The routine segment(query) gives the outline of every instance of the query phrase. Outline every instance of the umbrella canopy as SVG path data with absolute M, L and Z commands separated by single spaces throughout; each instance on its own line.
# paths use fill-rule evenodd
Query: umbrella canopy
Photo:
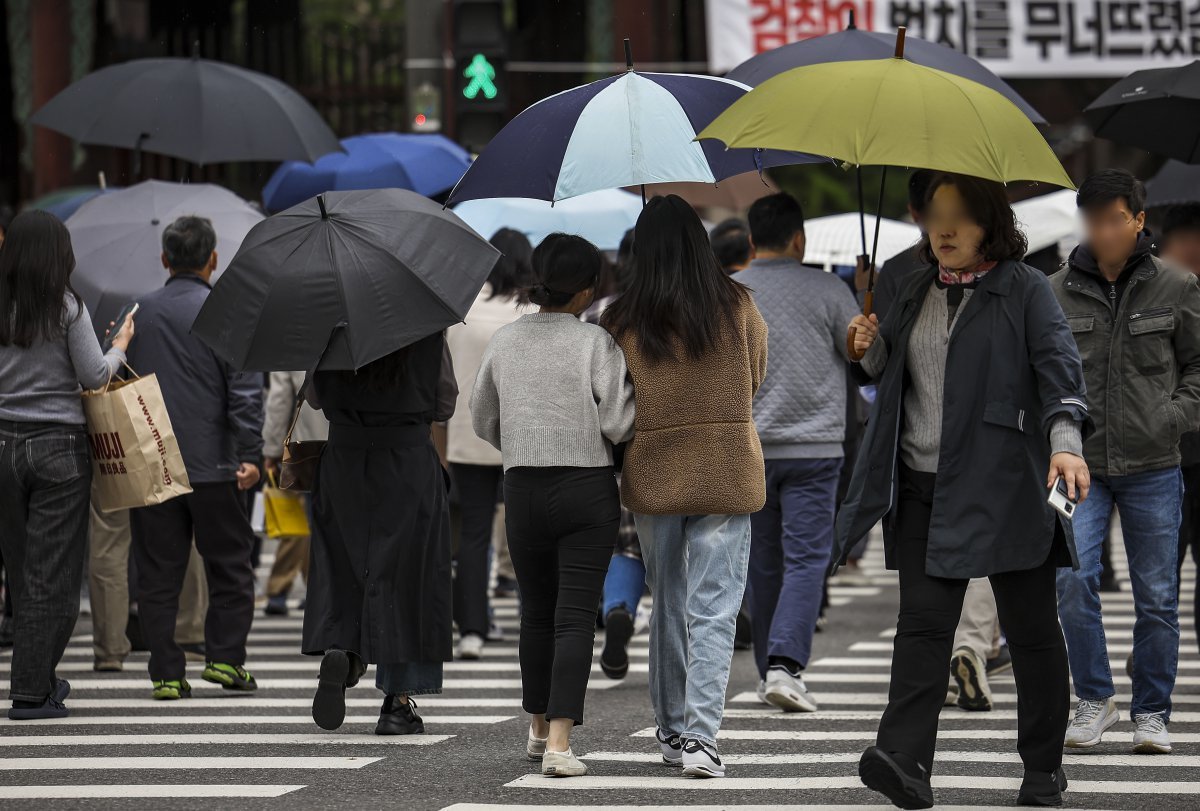
M 828 155 L 855 165 L 905 166 L 955 172 L 1003 182 L 1032 180 L 1073 188 L 1071 180 L 1041 134 L 1025 114 L 997 91 L 956 75 L 919 65 L 901 58 L 827 63 L 792 69 L 764 82 L 732 105 L 697 137 L 720 140 L 730 147 L 756 147 L 793 150 Z
M 726 77 L 754 87 L 779 74 L 794 68 L 823 63 L 883 59 L 894 56 L 895 36 L 886 33 L 860 30 L 852 26 L 844 31 L 790 43 L 756 55 L 731 70 Z M 1036 124 L 1045 124 L 1046 120 L 1009 85 L 976 60 L 955 49 L 914 37 L 906 37 L 904 59 L 917 64 L 956 75 L 991 88 L 1010 100 Z
M 634 226 L 642 210 L 640 196 L 616 189 L 589 193 L 554 204 L 545 201 L 522 198 L 495 198 L 466 201 L 454 207 L 455 213 L 478 233 L 489 236 L 501 228 L 511 228 L 522 232 L 535 246 L 551 233 L 559 232 L 582 236 L 602 250 L 615 251 L 626 231 Z
M 61 91 L 32 116 L 32 123 L 63 133 L 82 143 L 137 149 L 203 164 L 238 161 L 312 160 L 339 149 L 337 138 L 314 108 L 292 88 L 272 77 L 229 64 L 197 58 L 137 59 L 97 70 Z
M 1200 202 L 1200 164 L 1186 164 L 1176 160 L 1172 160 L 1167 162 L 1159 172 L 1146 183 L 1147 196 L 1146 207 L 1155 207 Z
M 1068 190 L 1060 190 L 1051 193 L 1017 202 L 1011 205 L 1019 226 L 1026 235 L 1030 254 L 1052 246 L 1078 242 L 1082 234 L 1081 223 L 1078 213 L 1075 192 Z
M 701 75 L 628 72 L 556 94 L 532 105 L 507 124 L 493 139 L 450 194 L 450 204 L 487 197 L 518 197 L 558 201 L 593 191 L 664 182 L 712 182 L 772 166 L 823 160 L 807 155 L 768 153 L 755 150 L 726 150 L 718 144 L 695 143 L 695 134 L 749 89 L 746 85 L 725 79 Z
M 97 186 L 81 186 L 64 188 L 42 196 L 29 204 L 29 208 L 45 211 L 54 215 L 64 222 L 71 216 L 85 203 L 118 187 L 111 187 L 104 189 Z
M 168 276 L 160 262 L 162 234 L 167 225 L 180 216 L 193 215 L 211 219 L 217 235 L 218 276 L 229 263 L 249 230 L 264 218 L 262 214 L 240 197 L 219 186 L 207 184 L 179 184 L 151 180 L 123 189 L 109 191 L 86 202 L 66 221 L 76 259 L 72 282 L 91 312 L 97 332 L 101 333 L 126 304 L 161 287 Z
M 822 265 L 827 269 L 837 265 L 855 266 L 856 259 L 861 252 L 860 235 L 860 221 L 858 213 L 847 213 L 816 218 L 805 222 L 804 228 L 806 239 L 805 264 Z M 921 231 L 915 224 L 884 218 L 879 221 L 877 260 L 883 262 L 908 249 L 921 239 Z M 866 219 L 866 228 L 874 233 L 877 218 L 869 215 Z
M 1137 71 L 1118 81 L 1084 110 L 1084 116 L 1097 136 L 1140 148 L 1188 163 L 1200 163 L 1200 59 L 1179 68 L 1162 68 Z
M 327 191 L 384 188 L 403 188 L 430 197 L 446 192 L 454 186 L 470 166 L 470 155 L 461 147 L 441 134 L 403 134 L 389 132 L 355 136 L 341 140 L 342 152 L 331 152 L 312 163 L 290 161 L 280 165 L 263 189 L 263 203 L 269 211 L 281 211 L 316 195 Z
M 193 333 L 238 370 L 356 369 L 464 319 L 500 254 L 454 213 L 416 193 L 400 189 L 331 192 L 264 220 L 251 231 L 223 278 L 217 283 L 193 326 Z

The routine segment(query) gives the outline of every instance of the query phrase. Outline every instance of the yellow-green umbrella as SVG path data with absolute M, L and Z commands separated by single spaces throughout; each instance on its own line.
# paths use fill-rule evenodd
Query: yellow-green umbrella
M 1041 134 L 1021 110 L 997 91 L 962 77 L 897 58 L 817 64 L 796 68 L 771 78 L 740 98 L 698 135 L 698 139 L 716 138 L 730 147 L 774 148 L 824 155 L 855 165 L 907 166 L 959 173 L 1006 183 L 1019 180 L 1038 181 L 1074 189 L 1073 183 Z

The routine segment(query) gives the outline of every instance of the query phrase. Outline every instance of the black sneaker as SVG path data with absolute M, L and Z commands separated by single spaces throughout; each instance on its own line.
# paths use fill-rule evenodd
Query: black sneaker
M 396 735 L 423 734 L 425 731 L 422 719 L 416 713 L 416 705 L 411 698 L 406 702 L 400 701 L 398 696 L 388 695 L 384 701 L 375 734 L 380 735 Z
M 1058 807 L 1063 804 L 1062 793 L 1067 789 L 1068 781 L 1061 767 L 1052 772 L 1040 772 L 1026 771 L 1017 799 L 1018 805 L 1025 806 L 1048 807 Z
M 320 728 L 331 731 L 339 728 L 344 721 L 346 712 L 345 701 L 345 693 L 350 672 L 349 655 L 345 651 L 333 649 L 326 652 L 321 663 L 318 686 L 312 704 L 312 717 Z
M 933 807 L 934 800 L 927 769 L 904 755 L 889 753 L 873 745 L 863 752 L 859 765 L 859 776 L 867 787 L 884 795 L 896 806 L 903 809 L 924 809 Z
M 8 719 L 13 720 L 34 720 L 61 719 L 69 716 L 69 712 L 62 702 L 50 694 L 41 705 L 30 706 L 31 702 L 23 702 L 15 701 L 8 711 Z
M 629 669 L 628 645 L 634 630 L 634 621 L 629 612 L 623 607 L 616 607 L 605 616 L 605 644 L 599 661 L 603 672 L 610 679 L 619 680 L 625 678 Z
M 289 610 L 287 603 L 287 594 L 281 594 L 283 595 L 269 596 L 264 607 L 264 614 L 267 616 L 288 616 Z
M 986 666 L 986 673 L 989 678 L 993 675 L 1011 670 L 1012 666 L 1012 662 L 1011 653 L 1007 644 L 1002 644 L 996 656 L 987 659 Z

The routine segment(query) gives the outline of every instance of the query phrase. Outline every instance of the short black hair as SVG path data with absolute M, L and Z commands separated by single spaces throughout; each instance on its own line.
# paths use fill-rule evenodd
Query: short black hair
M 1159 241 L 1160 246 L 1165 244 L 1173 233 L 1193 231 L 1200 232 L 1200 203 L 1187 203 L 1168 207 L 1163 219 Z
M 567 304 L 578 293 L 596 285 L 603 266 L 603 257 L 596 246 L 582 237 L 560 233 L 553 233 L 546 237 L 532 253 L 532 267 L 535 282 L 529 293 L 529 301 L 536 305 L 560 307 Z
M 750 234 L 755 246 L 767 249 L 781 249 L 787 246 L 796 233 L 804 231 L 804 213 L 799 201 L 789 194 L 782 192 L 761 198 L 753 203 L 748 212 Z
M 908 180 L 908 198 L 910 207 L 919 215 L 923 215 L 928 203 L 930 185 L 937 173 L 928 169 L 918 169 L 913 171 Z
M 749 261 L 752 248 L 747 224 L 739 218 L 729 218 L 720 223 L 710 231 L 710 241 L 714 252 L 721 265 L 726 271 L 743 266 Z
M 196 272 L 204 269 L 216 247 L 217 237 L 211 221 L 206 218 L 195 216 L 183 216 L 178 218 L 164 229 L 162 240 L 162 250 L 166 256 L 168 265 L 173 272 Z
M 1146 193 L 1143 183 L 1131 173 L 1122 169 L 1104 169 L 1088 177 L 1079 188 L 1077 195 L 1077 207 L 1085 210 L 1107 205 L 1113 201 L 1122 200 L 1127 204 L 1132 214 L 1137 215 L 1145 210 Z

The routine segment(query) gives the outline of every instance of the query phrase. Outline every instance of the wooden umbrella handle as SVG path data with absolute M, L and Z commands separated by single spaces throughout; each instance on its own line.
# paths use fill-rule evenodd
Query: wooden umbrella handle
M 861 360 L 865 353 L 859 353 L 856 349 L 854 343 L 855 336 L 857 331 L 855 327 L 851 326 L 848 331 L 847 338 L 847 344 L 848 356 L 851 360 L 856 362 Z M 868 290 L 864 293 L 863 314 L 869 316 L 873 311 L 873 300 L 874 294 L 872 290 Z

